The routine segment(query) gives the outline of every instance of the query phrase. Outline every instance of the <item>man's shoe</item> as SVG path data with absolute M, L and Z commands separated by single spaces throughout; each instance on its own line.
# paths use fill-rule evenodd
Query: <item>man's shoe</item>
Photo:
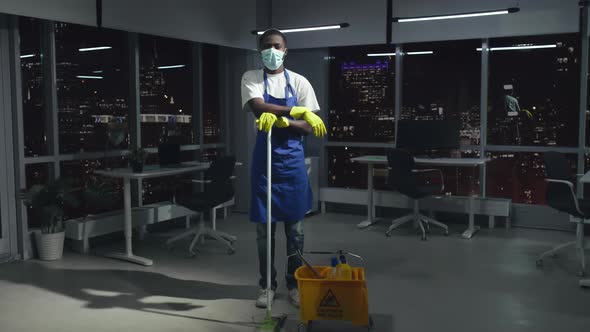
M 259 295 L 256 301 L 256 307 L 261 308 L 267 308 L 268 294 L 269 291 L 270 293 L 270 301 L 272 302 L 274 299 L 275 295 L 275 291 L 271 290 L 264 289 L 260 289 Z
M 294 306 L 298 308 L 299 308 L 300 304 L 300 301 L 299 290 L 295 288 L 290 290 L 289 289 L 289 294 L 288 299 L 289 297 L 289 302 Z

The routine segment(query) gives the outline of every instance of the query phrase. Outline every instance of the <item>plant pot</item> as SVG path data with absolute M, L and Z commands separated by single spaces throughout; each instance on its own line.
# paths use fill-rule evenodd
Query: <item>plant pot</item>
M 65 236 L 65 230 L 64 232 L 56 233 L 49 234 L 35 233 L 35 240 L 40 260 L 57 260 L 62 258 Z
M 134 173 L 139 173 L 143 172 L 143 168 L 144 164 L 139 162 L 132 162 L 131 165 L 131 167 Z

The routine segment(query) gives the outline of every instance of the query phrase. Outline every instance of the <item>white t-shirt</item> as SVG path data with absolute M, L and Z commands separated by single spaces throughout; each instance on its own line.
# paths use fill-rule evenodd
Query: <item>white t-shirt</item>
M 305 77 L 290 70 L 287 70 L 289 75 L 290 83 L 296 93 L 298 106 L 304 106 L 315 112 L 319 111 L 319 105 L 314 91 L 310 83 Z M 251 70 L 244 73 L 242 77 L 241 86 L 241 95 L 243 108 L 249 109 L 246 105 L 248 101 L 254 98 L 263 98 L 265 88 L 264 84 L 263 69 Z M 285 98 L 285 94 L 286 80 L 284 72 L 277 74 L 267 74 L 268 86 L 268 94 L 276 98 Z

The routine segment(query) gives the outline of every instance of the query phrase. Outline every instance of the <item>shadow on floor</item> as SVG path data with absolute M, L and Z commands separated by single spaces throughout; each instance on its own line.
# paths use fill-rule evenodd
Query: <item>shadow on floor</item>
M 105 269 L 58 269 L 48 268 L 41 264 L 33 262 L 27 262 L 16 268 L 0 270 L 0 280 L 23 285 L 30 285 L 85 302 L 84 308 L 100 309 L 121 308 L 170 315 L 176 315 L 157 311 L 162 310 L 179 312 L 202 308 L 204 306 L 178 302 L 165 302 L 155 303 L 142 301 L 148 297 L 157 296 L 180 298 L 185 298 L 191 300 L 213 300 L 228 299 L 249 300 L 253 299 L 259 287 L 229 285 L 193 280 L 186 280 L 169 277 L 163 274 L 145 271 L 136 271 Z M 244 324 L 203 319 L 207 321 L 230 324 Z M 201 319 L 186 315 L 185 318 Z

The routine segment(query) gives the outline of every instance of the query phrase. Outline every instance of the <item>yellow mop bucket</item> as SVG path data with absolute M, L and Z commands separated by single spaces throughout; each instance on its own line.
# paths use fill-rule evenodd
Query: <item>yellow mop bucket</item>
M 372 323 L 370 320 L 368 309 L 368 295 L 364 268 L 352 268 L 352 280 L 324 279 L 332 268 L 327 266 L 313 266 L 313 269 L 317 271 L 322 278 L 317 278 L 308 266 L 302 266 L 296 270 L 295 277 L 298 283 L 300 298 L 300 322 L 308 326 L 312 321 L 321 320 L 329 320 L 350 321 L 354 325 L 371 327 Z

